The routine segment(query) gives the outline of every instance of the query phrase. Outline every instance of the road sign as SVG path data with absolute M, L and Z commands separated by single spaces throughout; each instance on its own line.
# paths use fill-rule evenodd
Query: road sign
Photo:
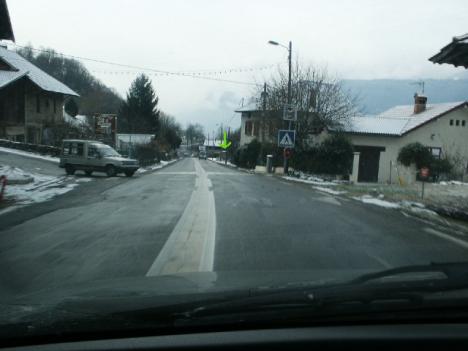
M 279 130 L 278 133 L 278 145 L 281 147 L 290 148 L 294 148 L 295 142 L 295 131 L 293 130 Z
M 297 110 L 296 106 L 288 104 L 285 104 L 283 110 L 283 119 L 289 121 L 296 121 L 297 119 Z
M 420 169 L 420 177 L 426 179 L 424 178 L 428 178 L 429 174 L 429 169 L 426 167 L 424 167 Z

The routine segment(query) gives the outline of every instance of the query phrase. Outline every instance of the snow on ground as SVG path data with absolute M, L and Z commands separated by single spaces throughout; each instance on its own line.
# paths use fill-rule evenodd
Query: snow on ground
M 136 172 L 138 174 L 147 173 L 145 172 L 152 171 L 163 168 L 164 167 L 177 161 L 177 159 L 174 160 L 166 161 L 161 161 L 157 164 L 156 164 L 149 166 L 139 168 Z
M 24 184 L 32 182 L 34 179 L 28 174 L 27 174 L 22 170 L 16 167 L 0 165 L 0 176 L 6 176 L 9 185 L 10 184 Z
M 396 203 L 383 200 L 382 199 L 373 197 L 369 195 L 362 195 L 364 196 L 357 197 L 353 197 L 354 200 L 360 201 L 367 204 L 371 204 L 382 207 L 390 209 L 396 209 L 401 207 L 399 203 Z
M 306 179 L 303 179 L 294 177 L 286 176 L 281 177 L 286 180 L 308 184 L 322 186 L 336 186 L 337 184 L 338 183 L 329 182 L 319 178 L 315 177 L 310 177 Z
M 34 153 L 20 150 L 8 148 L 0 147 L 0 152 L 2 152 L 14 154 L 32 158 L 35 158 L 52 162 L 59 163 L 59 159 L 60 158 L 51 156 Z
M 345 191 L 339 191 L 328 188 L 317 186 L 312 187 L 316 190 L 330 194 L 335 195 L 339 195 L 344 194 L 347 192 Z
M 219 160 L 216 158 L 208 158 L 208 160 L 215 162 L 222 165 L 226 165 L 230 167 L 236 168 L 238 167 L 234 164 L 228 161 L 226 164 L 224 160 Z
M 87 178 L 73 179 L 75 183 L 70 183 L 70 177 L 62 176 L 55 176 L 26 172 L 19 168 L 8 166 L 0 166 L 0 175 L 4 174 L 7 175 L 7 184 L 4 191 L 4 196 L 6 200 L 10 200 L 14 202 L 14 206 L 8 207 L 0 211 L 0 214 L 4 214 L 20 206 L 47 201 L 57 196 L 69 192 L 79 185 L 77 183 L 83 181 L 90 181 L 91 179 Z M 28 182 L 14 181 L 18 179 L 28 179 Z

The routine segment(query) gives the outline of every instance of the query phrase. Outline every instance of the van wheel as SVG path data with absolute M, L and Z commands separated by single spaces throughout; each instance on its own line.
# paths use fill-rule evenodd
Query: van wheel
M 90 171 L 88 170 L 86 171 L 85 172 L 86 176 L 91 176 L 93 172 L 94 171 Z
M 108 165 L 106 168 L 106 173 L 108 177 L 114 177 L 116 174 L 116 170 L 114 166 L 112 165 Z
M 75 172 L 75 170 L 73 166 L 68 164 L 65 167 L 66 174 L 69 175 L 73 175 Z
M 126 171 L 125 174 L 127 177 L 132 177 L 134 175 L 135 171 Z

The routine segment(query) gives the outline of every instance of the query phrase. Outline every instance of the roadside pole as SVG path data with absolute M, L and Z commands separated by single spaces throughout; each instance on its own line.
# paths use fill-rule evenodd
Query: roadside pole
M 421 199 L 424 199 L 425 184 L 427 177 L 428 179 L 429 173 L 429 169 L 426 167 L 424 167 L 420 169 L 420 176 L 422 180 L 422 186 L 421 195 Z

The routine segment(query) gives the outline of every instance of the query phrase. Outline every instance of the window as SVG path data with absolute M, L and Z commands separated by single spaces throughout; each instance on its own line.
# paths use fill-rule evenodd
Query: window
M 38 93 L 36 96 L 36 111 L 37 113 L 41 113 L 40 97 L 40 96 Z
M 56 99 L 54 96 L 53 101 L 53 110 L 55 114 L 57 111 L 57 106 Z
M 253 123 L 253 135 L 257 137 L 259 136 L 260 127 L 260 123 L 261 122 L 257 121 Z
M 456 120 L 456 126 L 459 126 L 460 122 L 459 120 Z
M 461 124 L 464 128 L 466 124 L 466 121 L 464 120 L 462 120 Z
M 84 143 L 78 143 L 74 142 L 76 143 L 71 143 L 71 150 L 70 154 L 76 156 L 83 156 Z
M 88 145 L 88 157 L 92 158 L 96 158 L 98 155 L 98 151 L 96 146 L 94 145 Z
M 433 157 L 434 156 L 436 158 L 441 158 L 441 148 L 439 147 L 431 147 L 427 148 L 429 149 Z
M 50 106 L 50 103 L 48 98 L 46 98 L 45 101 L 45 106 L 46 110 L 48 110 Z
M 252 127 L 252 121 L 246 121 L 245 124 L 245 135 L 251 136 L 252 134 L 253 125 Z
M 66 156 L 70 154 L 70 143 L 67 142 L 63 144 L 63 148 L 62 150 L 63 156 Z

